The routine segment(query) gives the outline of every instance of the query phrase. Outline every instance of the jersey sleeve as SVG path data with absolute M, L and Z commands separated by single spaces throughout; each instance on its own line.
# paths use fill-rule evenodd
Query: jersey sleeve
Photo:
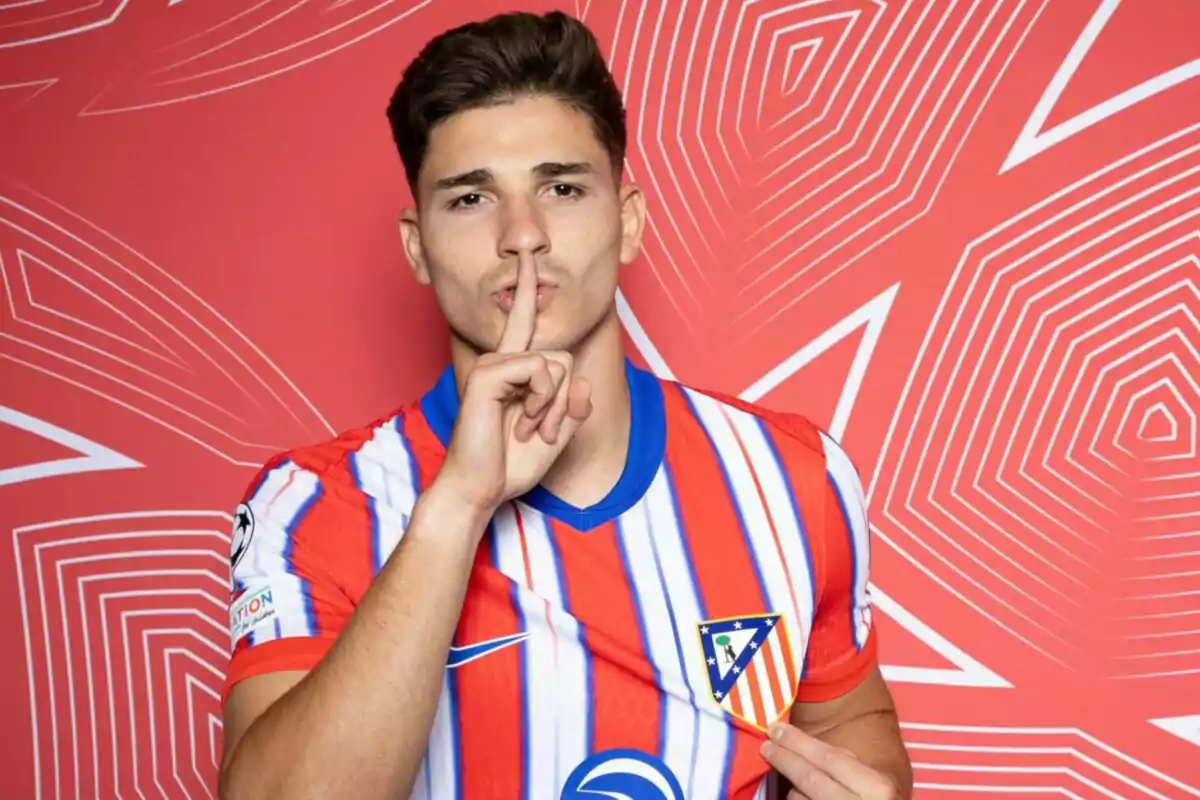
M 801 702 L 818 702 L 836 698 L 856 687 L 875 665 L 876 638 L 871 615 L 871 600 L 868 589 L 870 547 L 865 495 L 856 469 L 844 450 L 828 435 L 820 433 L 826 465 L 821 537 L 821 586 L 815 609 L 802 678 L 797 697 Z
M 312 469 L 303 468 L 288 458 L 264 467 L 235 510 L 231 543 L 231 597 L 229 617 L 232 652 L 222 697 L 239 681 L 254 675 L 285 670 L 310 670 L 326 654 L 356 607 L 329 566 L 337 562 L 336 543 L 348 539 L 348 527 L 363 525 L 338 496 L 346 491 Z

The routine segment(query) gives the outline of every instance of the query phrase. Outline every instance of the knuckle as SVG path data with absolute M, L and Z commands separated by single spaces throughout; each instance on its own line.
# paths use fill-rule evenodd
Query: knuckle
M 473 372 L 480 369 L 485 369 L 498 363 L 500 363 L 504 360 L 504 356 L 498 353 L 492 353 L 488 352 L 480 355 L 476 360 Z
M 490 380 L 500 373 L 507 363 L 505 359 L 498 357 L 481 356 L 466 376 L 465 383 L 469 385 L 473 381 L 486 380 Z
M 852 756 L 849 750 L 839 747 L 834 747 L 824 752 L 820 755 L 819 760 L 822 766 L 828 767 L 832 767 Z
M 548 360 L 559 365 L 569 372 L 573 369 L 574 360 L 572 355 L 568 352 L 564 351 L 546 351 L 545 355 Z
M 801 791 L 805 797 L 819 788 L 819 780 L 816 774 L 811 771 L 805 771 L 796 777 L 793 781 L 796 790 Z
M 540 358 L 539 354 L 533 353 L 525 353 L 517 355 L 510 356 L 506 363 L 516 366 L 522 373 L 536 373 L 545 374 L 547 370 L 544 360 Z
M 899 786 L 895 780 L 886 776 L 880 776 L 879 788 L 873 797 L 879 800 L 898 800 L 900 796 Z

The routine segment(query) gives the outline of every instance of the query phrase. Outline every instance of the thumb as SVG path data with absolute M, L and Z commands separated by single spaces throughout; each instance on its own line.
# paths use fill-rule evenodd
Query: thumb
M 572 440 L 574 436 L 577 432 L 583 421 L 568 414 L 563 420 L 559 427 L 557 437 L 554 442 L 553 446 L 556 452 L 560 454 Z
M 580 427 L 589 417 L 593 410 L 593 406 L 590 398 L 591 388 L 587 380 L 581 377 L 574 377 L 568 390 L 567 405 L 567 413 L 561 424 L 557 441 L 561 450 L 571 439 Z
M 568 389 L 567 408 L 567 421 L 573 421 L 577 424 L 586 420 L 592 412 L 593 408 L 591 400 L 591 387 L 587 379 L 579 376 L 574 376 Z

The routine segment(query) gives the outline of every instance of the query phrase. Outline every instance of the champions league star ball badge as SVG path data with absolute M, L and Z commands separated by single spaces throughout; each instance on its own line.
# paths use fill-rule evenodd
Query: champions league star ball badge
M 247 504 L 241 503 L 235 511 L 231 545 L 231 567 L 236 567 L 249 546 L 253 536 L 255 525 L 254 514 Z

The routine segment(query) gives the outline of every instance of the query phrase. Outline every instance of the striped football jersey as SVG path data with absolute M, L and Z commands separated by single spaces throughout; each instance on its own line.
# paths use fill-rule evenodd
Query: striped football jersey
M 585 509 L 568 504 L 540 486 L 498 509 L 482 539 L 445 670 L 443 688 L 413 798 L 537 800 L 603 795 L 697 800 L 764 797 L 767 766 L 758 751 L 770 723 L 787 717 L 794 703 L 836 699 L 857 685 L 873 667 L 876 647 L 868 590 L 869 544 L 864 494 L 854 466 L 835 441 L 801 416 L 776 412 L 660 379 L 626 362 L 632 407 L 631 445 L 621 479 L 604 499 Z M 395 413 L 328 442 L 279 455 L 262 468 L 235 513 L 232 547 L 231 657 L 225 689 L 256 673 L 313 668 L 326 653 L 403 535 L 416 499 L 439 469 L 459 405 L 453 373 L 448 369 L 426 395 Z

